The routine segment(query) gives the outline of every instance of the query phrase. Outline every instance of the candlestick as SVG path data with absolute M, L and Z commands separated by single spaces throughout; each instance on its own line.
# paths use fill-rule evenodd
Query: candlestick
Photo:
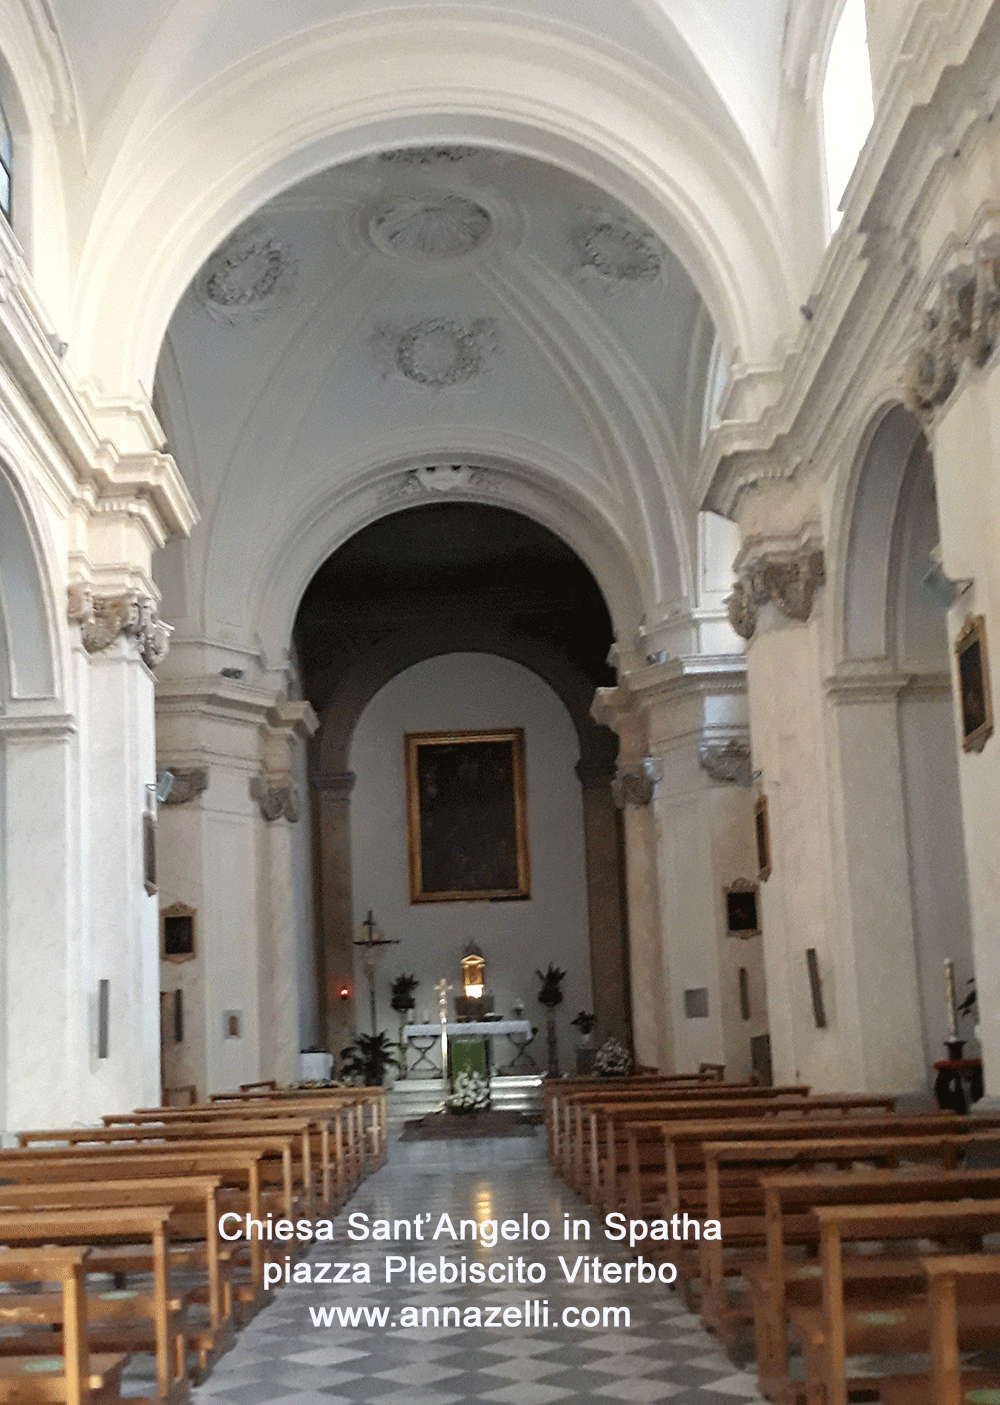
M 957 1040 L 958 1036 L 957 1021 L 957 1011 L 953 961 L 949 958 L 945 958 L 944 963 L 949 1040 Z

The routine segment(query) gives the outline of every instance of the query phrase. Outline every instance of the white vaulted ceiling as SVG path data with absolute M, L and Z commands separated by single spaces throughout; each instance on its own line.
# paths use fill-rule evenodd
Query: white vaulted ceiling
M 69 345 L 67 364 L 98 404 L 138 405 L 155 383 L 155 405 L 203 517 L 190 542 L 169 548 L 159 564 L 165 612 L 185 635 L 271 651 L 288 639 L 295 606 L 313 570 L 342 539 L 393 506 L 406 473 L 434 463 L 482 468 L 473 496 L 495 498 L 557 531 L 588 563 L 608 599 L 619 635 L 660 650 L 673 621 L 720 609 L 726 540 L 706 562 L 698 480 L 708 384 L 720 385 L 715 362 L 772 376 L 791 346 L 823 246 L 818 153 L 801 152 L 802 34 L 828 19 L 832 0 L 521 0 L 514 6 L 479 0 L 285 0 L 15 0 L 45 41 L 62 136 L 46 156 L 62 176 L 37 190 L 31 258 Z

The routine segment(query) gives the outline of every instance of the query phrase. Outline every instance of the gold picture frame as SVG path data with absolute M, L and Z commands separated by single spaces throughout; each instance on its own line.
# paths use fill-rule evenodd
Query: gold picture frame
M 407 733 L 404 740 L 407 795 L 409 886 L 411 903 L 469 901 L 523 900 L 530 898 L 530 883 L 523 728 L 500 730 Z
M 197 958 L 197 945 L 196 909 L 186 904 L 178 902 L 160 910 L 160 949 L 161 959 L 178 964 Z
M 770 833 L 769 828 L 768 804 L 766 795 L 762 795 L 756 800 L 755 811 L 755 833 L 758 868 L 758 882 L 766 881 L 772 871 Z
M 955 642 L 956 680 L 962 735 L 963 751 L 977 753 L 982 751 L 993 732 L 994 724 L 984 615 L 970 616 L 966 620 Z

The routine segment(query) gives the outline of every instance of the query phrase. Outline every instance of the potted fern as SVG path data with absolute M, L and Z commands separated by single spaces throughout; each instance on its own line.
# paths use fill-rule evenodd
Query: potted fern
M 548 1074 L 553 1077 L 559 1077 L 558 1046 L 555 1018 L 555 1011 L 563 999 L 562 984 L 567 972 L 550 963 L 545 973 L 536 969 L 536 973 L 541 983 L 537 998 L 546 1010 Z
M 381 1031 L 377 1034 L 358 1034 L 353 1043 L 342 1050 L 341 1055 L 342 1061 L 341 1072 L 344 1077 L 369 1087 L 385 1086 L 387 1070 L 398 1065 L 398 1060 L 386 1031 Z

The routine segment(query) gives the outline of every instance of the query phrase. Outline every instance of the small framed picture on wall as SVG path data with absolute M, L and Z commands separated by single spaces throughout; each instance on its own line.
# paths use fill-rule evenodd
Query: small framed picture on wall
M 955 642 L 956 667 L 963 750 L 970 752 L 981 752 L 993 731 L 993 715 L 984 616 L 968 616 Z

